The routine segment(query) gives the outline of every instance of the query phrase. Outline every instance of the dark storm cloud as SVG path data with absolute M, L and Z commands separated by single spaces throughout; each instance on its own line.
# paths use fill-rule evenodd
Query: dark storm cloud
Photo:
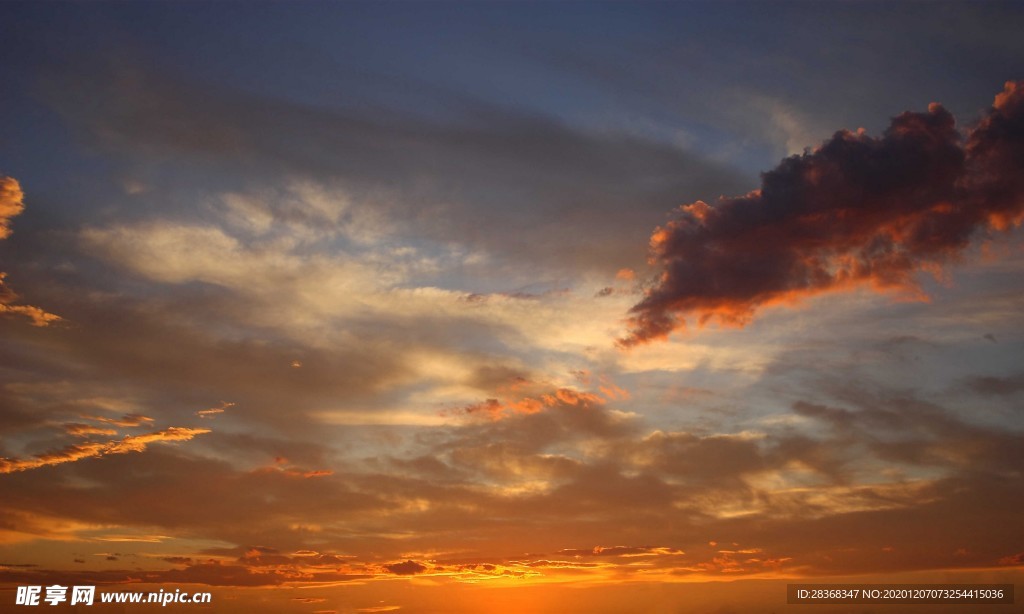
M 692 316 L 700 325 L 713 319 L 726 324 L 743 325 L 763 306 L 793 302 L 813 295 L 869 285 L 879 290 L 919 291 L 914 275 L 923 270 L 938 274 L 946 264 L 958 261 L 974 239 L 1019 225 L 1024 209 L 1024 85 L 1008 82 L 994 105 L 964 141 L 950 113 L 935 103 L 924 113 L 907 112 L 896 117 L 880 139 L 843 130 L 812 152 L 785 159 L 777 168 L 763 175 L 761 189 L 742 197 L 723 199 L 713 206 L 700 201 L 682 207 L 677 218 L 656 230 L 651 238 L 652 262 L 662 267 L 661 276 L 642 301 L 632 308 L 632 331 L 622 344 L 629 346 L 665 337 Z

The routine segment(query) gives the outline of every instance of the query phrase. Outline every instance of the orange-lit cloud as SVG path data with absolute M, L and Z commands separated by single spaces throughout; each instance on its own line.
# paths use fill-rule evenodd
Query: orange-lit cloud
M 0 239 L 7 238 L 10 234 L 9 222 L 11 218 L 18 215 L 24 210 L 23 195 L 19 182 L 13 178 L 4 176 L 0 176 Z
M 111 443 L 108 453 L 113 454 L 132 452 L 142 452 L 150 443 L 163 442 L 188 441 L 200 434 L 210 433 L 210 429 L 194 428 L 170 427 L 164 430 L 136 436 L 128 436 L 119 441 Z
M 12 304 L 18 297 L 5 283 L 6 273 L 0 271 L 0 313 L 4 313 L 23 316 L 29 319 L 33 326 L 44 327 L 54 322 L 61 320 L 60 316 L 48 312 L 38 307 L 30 305 Z
M 558 554 L 579 557 L 650 557 L 668 555 L 685 555 L 684 551 L 669 547 L 628 546 L 596 546 L 591 549 L 564 549 L 559 551 Z
M 742 197 L 724 198 L 712 206 L 700 201 L 681 207 L 676 218 L 658 229 L 650 236 L 651 261 L 663 271 L 644 299 L 631 309 L 631 333 L 620 342 L 627 347 L 665 337 L 692 316 L 700 325 L 709 321 L 742 326 L 762 307 L 865 285 L 881 291 L 899 291 L 921 295 L 914 276 L 921 271 L 941 275 L 944 266 L 961 258 L 965 249 L 976 239 L 1018 226 L 1024 218 L 1024 181 L 1020 172 L 1024 159 L 1024 84 L 1008 83 L 988 113 L 964 140 L 948 110 L 935 103 L 924 113 L 906 112 L 895 118 L 880 139 L 861 132 L 840 131 L 814 151 L 782 160 L 779 166 L 763 175 L 761 188 Z
M 317 456 L 301 456 L 303 445 L 279 449 L 274 468 L 253 470 L 218 460 L 152 449 L 138 458 L 113 458 L 75 468 L 95 486 L 87 493 L 71 484 L 46 485 L 26 474 L 5 476 L 8 510 L 0 510 L 0 522 L 21 527 L 20 540 L 30 531 L 13 512 L 61 514 L 73 509 L 76 539 L 95 538 L 96 526 L 125 535 L 180 535 L 181 528 L 230 544 L 275 543 L 280 551 L 257 545 L 201 552 L 174 549 L 173 572 L 156 572 L 152 581 L 188 581 L 237 586 L 313 585 L 369 577 L 382 580 L 411 577 L 471 583 L 522 577 L 527 582 L 690 580 L 711 577 L 747 577 L 992 566 L 1022 550 L 1019 542 L 998 536 L 1020 505 L 1021 494 L 1000 477 L 1018 468 L 1021 436 L 966 423 L 931 406 L 900 399 L 865 398 L 832 405 L 797 402 L 792 411 L 814 427 L 803 434 L 791 431 L 727 433 L 649 430 L 632 418 L 623 421 L 607 402 L 580 408 L 579 396 L 526 385 L 523 390 L 539 401 L 547 394 L 555 404 L 535 413 L 511 413 L 500 420 L 467 421 L 423 437 L 422 456 L 385 455 L 363 462 L 352 461 L 332 476 L 310 479 Z M 331 540 L 331 534 L 351 526 L 367 527 L 358 539 Z M 166 488 L 188 484 L 190 497 L 166 501 Z M 922 548 L 921 527 L 949 536 Z M 235 442 L 248 448 L 282 443 L 249 438 Z M 910 479 L 917 468 L 939 478 Z M 29 572 L 14 570 L 0 577 L 12 581 Z M 230 438 L 210 442 L 227 453 Z M 879 463 L 901 471 L 878 473 Z M 954 529 L 965 522 L 974 528 L 967 532 Z M 283 455 L 302 459 L 294 466 Z M 210 501 L 197 511 L 195 500 Z
M 628 397 L 628 392 L 612 383 L 606 378 L 602 378 L 602 384 L 599 388 L 602 394 L 576 390 L 569 388 L 560 388 L 534 391 L 524 395 L 527 382 L 506 387 L 501 391 L 509 393 L 503 398 L 492 398 L 460 408 L 457 413 L 473 416 L 483 416 L 495 421 L 512 415 L 523 414 L 534 414 L 553 407 L 577 407 L 582 409 L 602 406 L 609 400 Z
M 6 273 L 0 271 L 0 313 L 19 315 L 28 318 L 33 326 L 44 327 L 62 318 L 35 306 L 14 304 L 18 297 L 5 283 Z M 0 239 L 6 239 L 11 233 L 9 224 L 11 218 L 19 214 L 24 210 L 23 195 L 19 182 L 11 177 L 0 176 Z
M 218 414 L 224 413 L 225 410 L 236 405 L 235 403 L 222 401 L 220 406 L 196 411 L 195 414 L 201 418 L 211 418 Z
M 153 422 L 153 418 L 148 417 L 140 414 L 130 413 L 132 414 L 126 414 L 119 419 L 100 416 L 84 415 L 80 416 L 84 419 L 96 421 L 120 427 L 137 427 L 147 423 Z
M 282 475 L 291 477 L 312 478 L 316 478 L 329 476 L 335 473 L 331 470 L 306 470 L 293 467 L 270 466 L 254 469 L 254 473 Z
M 209 433 L 210 429 L 200 429 L 176 427 L 171 427 L 164 430 L 136 436 L 127 436 L 122 439 L 99 443 L 89 443 L 72 445 L 59 450 L 38 455 L 30 459 L 0 459 L 0 473 L 4 474 L 71 462 L 114 454 L 144 451 L 149 444 L 160 442 L 188 441 L 200 434 Z
M 64 425 L 65 432 L 70 435 L 84 437 L 94 435 L 117 435 L 117 430 L 78 423 L 69 423 Z

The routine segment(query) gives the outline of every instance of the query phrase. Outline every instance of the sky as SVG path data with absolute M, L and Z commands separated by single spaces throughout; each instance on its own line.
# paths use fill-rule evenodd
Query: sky
M 428 2 L 0 3 L 0 599 L 8 611 L 18 585 L 95 584 L 102 590 L 181 589 L 211 591 L 213 604 L 174 609 L 234 612 L 831 612 L 827 607 L 785 605 L 787 582 L 1001 582 L 1024 586 L 1024 238 L 1024 7 L 1017 3 L 723 2 Z

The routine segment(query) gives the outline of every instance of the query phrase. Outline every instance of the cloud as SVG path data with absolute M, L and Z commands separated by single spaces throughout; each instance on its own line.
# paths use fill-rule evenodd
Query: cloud
M 160 543 L 172 538 L 166 535 L 106 535 L 93 538 L 98 541 L 113 542 L 119 542 L 156 543 Z
M 103 455 L 106 445 L 101 443 L 89 443 L 85 444 L 67 446 L 61 450 L 38 455 L 32 459 L 0 459 L 0 473 L 11 473 L 46 466 L 60 464 Z
M 153 418 L 148 417 L 140 414 L 133 413 L 129 413 L 118 419 L 99 416 L 83 415 L 80 417 L 86 419 L 114 425 L 120 427 L 136 427 L 148 423 L 153 422 Z
M 906 112 L 895 118 L 879 139 L 862 132 L 840 131 L 814 151 L 784 159 L 779 166 L 763 175 L 761 188 L 741 197 L 720 199 L 714 206 L 700 201 L 680 207 L 677 218 L 656 229 L 650 238 L 651 263 L 661 266 L 661 276 L 631 312 L 631 332 L 621 343 L 630 346 L 664 338 L 692 316 L 700 325 L 712 320 L 728 325 L 744 325 L 762 307 L 867 285 L 877 290 L 922 294 L 914 275 L 924 270 L 940 276 L 945 265 L 958 261 L 974 239 L 1018 226 L 1024 218 L 1024 179 L 1019 172 L 1024 162 L 1024 83 L 1008 83 L 987 114 L 964 140 L 949 112 L 936 102 L 924 113 Z
M 383 565 L 383 567 L 392 573 L 399 575 L 413 575 L 424 572 L 428 569 L 427 566 L 412 560 L 407 560 L 403 562 Z
M 215 415 L 223 413 L 227 409 L 234 406 L 236 403 L 222 401 L 220 406 L 196 411 L 195 414 L 201 418 L 213 418 Z
M 4 176 L 0 176 L 0 239 L 7 238 L 11 232 L 9 225 L 11 218 L 18 215 L 24 210 L 23 195 L 19 182 L 13 178 Z
M 69 435 L 84 437 L 92 435 L 117 435 L 117 430 L 105 428 L 79 423 L 69 423 L 62 426 Z
M 277 586 L 297 582 L 315 582 L 328 583 L 345 582 L 369 578 L 369 574 L 353 574 L 335 570 L 323 571 L 311 571 L 290 567 L 260 569 L 242 565 L 226 564 L 213 558 L 178 568 L 146 571 L 145 576 L 147 581 L 162 584 L 201 584 L 211 586 Z M 139 570 L 116 570 L 63 572 L 42 570 L 0 570 L 0 579 L 6 582 L 52 584 L 59 577 L 68 578 L 62 582 L 80 584 L 115 584 L 137 582 Z M 105 554 L 107 561 L 117 561 L 119 557 Z
M 11 509 L 44 517 L 72 515 L 80 524 L 70 537 L 93 537 L 97 527 L 200 538 L 236 544 L 268 544 L 277 550 L 249 547 L 217 553 L 189 551 L 189 542 L 177 542 L 169 553 L 193 559 L 188 577 L 213 583 L 313 583 L 333 580 L 312 576 L 327 569 L 392 578 L 409 578 L 383 566 L 413 562 L 426 568 L 419 574 L 470 582 L 510 572 L 595 580 L 675 573 L 701 576 L 773 573 L 773 564 L 793 573 L 870 570 L 881 563 L 896 569 L 924 569 L 935 552 L 912 556 L 921 532 L 902 538 L 894 528 L 863 545 L 846 536 L 868 534 L 895 518 L 902 529 L 935 525 L 930 515 L 947 508 L 955 519 L 976 521 L 997 510 L 1010 510 L 1019 497 L 1016 481 L 1002 483 L 1007 500 L 999 500 L 998 481 L 972 483 L 974 477 L 1006 475 L 1019 465 L 1020 438 L 969 426 L 941 409 L 917 402 L 905 392 L 800 404 L 793 409 L 800 422 L 755 425 L 766 433 L 704 431 L 692 425 L 653 431 L 637 417 L 622 419 L 615 409 L 623 400 L 587 401 L 531 373 L 525 383 L 512 371 L 486 374 L 496 388 L 504 383 L 527 397 L 551 402 L 536 413 L 509 412 L 500 420 L 468 420 L 411 435 L 404 450 L 393 433 L 364 428 L 352 439 L 380 437 L 404 463 L 388 464 L 388 457 L 362 458 L 363 448 L 348 454 L 313 449 L 302 456 L 303 441 L 282 442 L 252 435 L 207 435 L 207 449 L 217 450 L 217 459 L 193 455 L 196 448 L 151 448 L 145 453 L 66 467 L 67 484 L 54 484 L 27 472 L 4 476 L 0 496 Z M 955 531 L 941 545 L 942 563 L 981 567 L 1022 549 L 1018 542 L 993 542 L 999 551 L 973 545 L 988 543 L 998 527 L 991 526 L 963 544 Z M 477 563 L 499 565 L 498 569 L 453 570 L 437 550 Z M 306 468 L 335 468 L 335 475 L 301 480 Z M 313 550 L 353 553 L 355 562 L 325 554 L 322 567 Z M 966 544 L 972 551 L 968 561 L 953 561 L 949 553 Z M 272 470 L 253 470 L 277 456 L 300 460 L 294 465 L 282 458 Z M 708 551 L 700 544 L 719 539 L 729 552 Z M 816 529 L 812 537 L 796 540 L 797 528 L 808 524 Z M 168 501 L 165 493 L 188 488 L 188 499 Z M 347 428 L 321 432 L 337 443 Z M 207 566 L 206 556 L 226 556 L 220 567 Z M 24 524 L 0 514 L 0 519 L 28 534 Z M 943 483 L 918 476 L 957 475 Z M 883 553 L 879 548 L 892 545 L 901 554 Z M 590 376 L 593 386 L 602 379 L 598 371 Z
M 1024 373 L 1019 373 L 1009 377 L 983 376 L 973 378 L 968 381 L 968 385 L 971 390 L 983 395 L 1009 396 L 1024 391 Z
M 746 184 L 746 178 L 715 161 L 669 144 L 629 134 L 585 130 L 544 115 L 448 94 L 445 105 L 457 114 L 458 120 L 429 119 L 418 113 L 324 109 L 208 84 L 150 69 L 139 57 L 115 59 L 93 58 L 70 73 L 53 72 L 45 81 L 44 94 L 58 112 L 106 151 L 129 155 L 136 165 L 174 157 L 191 165 L 197 161 L 272 179 L 291 175 L 340 181 L 356 195 L 354 212 L 373 210 L 401 230 L 442 242 L 459 241 L 471 249 L 565 269 L 613 270 L 625 263 L 640 263 L 643 255 L 636 242 L 647 233 L 649 222 L 636 214 L 639 209 L 656 216 L 681 189 L 702 195 L 729 193 Z M 80 91 L 87 82 L 95 87 L 104 104 L 87 104 Z M 480 233 L 482 225 L 507 229 L 499 233 Z M 274 224 L 283 223 L 286 212 L 274 211 Z
M 486 293 L 466 294 L 476 284 L 461 273 L 472 255 L 461 250 L 392 236 L 372 245 L 354 244 L 344 229 L 326 239 L 309 240 L 279 229 L 267 235 L 253 236 L 240 230 L 226 217 L 218 196 L 210 206 L 213 219 L 201 223 L 163 219 L 86 228 L 79 232 L 80 246 L 104 260 L 157 284 L 175 284 L 174 292 L 155 290 L 136 301 L 128 294 L 106 306 L 107 313 L 140 308 L 140 317 L 158 320 L 157 326 L 180 322 L 188 335 L 222 336 L 224 317 L 237 329 L 254 326 L 288 336 L 291 340 L 335 354 L 342 347 L 361 354 L 369 347 L 398 364 L 392 374 L 410 383 L 414 377 L 434 379 L 437 399 L 467 404 L 476 398 L 468 366 L 476 362 L 497 363 L 496 344 L 522 357 L 514 361 L 506 355 L 499 360 L 521 369 L 531 343 L 559 353 L 580 346 L 609 346 L 614 339 L 616 322 L 636 297 L 622 294 L 628 280 L 612 283 L 617 292 L 594 307 L 591 295 L 610 278 L 580 279 L 578 288 L 545 279 L 507 292 L 496 291 L 509 281 L 489 275 Z M 275 360 L 281 365 L 300 365 L 279 377 L 295 383 L 327 371 L 315 352 L 289 344 Z M 303 183 L 301 188 L 281 188 L 280 199 L 310 209 L 320 200 L 346 200 L 347 191 Z M 436 359 L 392 350 L 390 338 L 402 336 L 416 352 L 446 353 L 441 370 Z M 60 304 L 61 313 L 84 326 L 89 315 L 74 310 L 76 304 Z M 261 196 L 257 189 L 251 199 L 272 209 L 277 206 L 274 194 Z M 244 396 L 232 396 L 251 416 L 261 412 Z M 366 422 L 362 416 L 338 412 L 341 420 Z M 576 318 L 581 304 L 591 311 L 592 318 Z M 108 323 L 110 317 L 94 310 L 101 322 L 89 321 L 92 326 Z M 227 343 L 249 343 L 243 336 L 228 336 Z M 68 300 L 96 305 L 82 294 Z M 370 415 L 380 413 L 365 405 L 357 409 Z M 124 339 L 119 339 L 117 353 L 124 353 Z M 159 360 L 168 360 L 166 347 L 159 354 Z M 316 407 L 319 412 L 335 411 L 334 407 Z M 146 342 L 146 353 L 158 345 Z M 93 330 L 81 330 L 74 335 L 92 334 Z M 205 371 L 203 378 L 222 376 Z M 441 380 L 451 383 L 441 392 Z
M 14 304 L 18 297 L 5 283 L 6 273 L 0 271 L 0 313 L 14 314 L 26 317 L 30 320 L 33 326 L 44 327 L 62 318 L 35 306 Z M 10 236 L 11 232 L 9 225 L 10 219 L 24 211 L 23 194 L 19 182 L 13 178 L 5 176 L 0 176 L 0 239 L 5 239 Z
M 117 442 L 113 442 L 107 453 L 116 454 L 130 452 L 142 452 L 150 443 L 160 442 L 187 441 L 200 434 L 209 433 L 210 429 L 195 428 L 171 427 L 164 430 L 136 436 L 128 436 Z
M 30 305 L 14 305 L 8 304 L 5 300 L 7 297 L 12 295 L 4 284 L 3 280 L 6 275 L 5 273 L 0 273 L 0 313 L 5 313 L 24 316 L 30 320 L 33 326 L 44 327 L 63 318 L 55 314 L 47 312 L 41 308 Z
M 511 395 L 505 399 L 489 398 L 481 402 L 472 404 L 458 409 L 455 413 L 471 416 L 484 416 L 493 420 L 499 420 L 512 415 L 521 414 L 531 414 L 555 407 L 577 406 L 584 409 L 600 406 L 605 403 L 605 399 L 599 395 L 588 392 L 582 392 L 567 388 L 559 388 L 553 391 L 541 393 L 535 396 L 517 395 Z
M 309 470 L 296 467 L 290 465 L 287 459 L 278 457 L 275 461 L 276 465 L 263 467 L 253 470 L 253 473 L 268 473 L 292 477 L 311 478 L 319 478 L 333 475 L 333 470 Z
M 674 556 L 685 555 L 684 551 L 669 547 L 625 546 L 596 546 L 591 549 L 561 549 L 558 554 L 580 557 L 642 557 L 665 556 Z
M 598 429 L 595 414 L 612 411 L 599 406 L 587 412 L 568 404 L 536 413 L 468 424 L 424 437 L 445 439 L 425 452 L 440 466 L 418 477 L 410 471 L 373 472 L 357 461 L 333 476 L 308 481 L 274 471 L 249 471 L 223 462 L 155 449 L 136 457 L 81 464 L 73 474 L 93 486 L 86 492 L 70 483 L 50 484 L 27 475 L 8 476 L 4 497 L 11 509 L 40 515 L 70 512 L 90 526 L 168 527 L 167 535 L 189 534 L 232 543 L 272 543 L 196 553 L 175 549 L 189 573 L 164 579 L 240 585 L 333 582 L 329 569 L 349 576 L 449 575 L 471 581 L 479 576 L 529 569 L 545 576 L 635 574 L 644 570 L 702 575 L 767 573 L 790 558 L 783 568 L 809 573 L 928 568 L 934 564 L 984 566 L 1022 549 L 1019 540 L 1007 542 L 989 517 L 1005 523 L 1019 504 L 1020 438 L 971 427 L 907 398 L 871 399 L 845 407 L 798 405 L 797 411 L 815 426 L 816 440 L 794 434 L 786 427 L 763 436 L 656 432 L 638 439 L 636 431 Z M 918 466 L 954 474 L 945 480 L 915 480 L 902 473 L 877 472 L 878 460 L 891 469 Z M 481 569 L 459 571 L 443 560 L 435 561 L 438 547 L 480 558 Z M 953 560 L 951 553 L 964 544 L 980 544 L 967 561 Z M 896 460 L 890 442 L 914 450 L 924 444 L 928 449 Z M 544 490 L 511 488 L 537 479 L 552 482 Z M 351 525 L 365 527 L 356 538 L 331 536 Z M 951 529 L 966 519 L 975 527 L 969 539 Z M 168 501 L 165 493 L 189 487 L 188 500 Z M 932 550 L 927 533 L 941 529 L 947 537 Z M 319 553 L 331 549 L 371 558 L 361 564 L 347 556 Z M 890 564 L 884 545 L 908 554 Z M 719 538 L 725 550 L 708 550 L 703 544 Z M 206 556 L 225 557 L 218 567 L 206 562 Z M 194 500 L 210 501 L 197 510 Z
M 144 451 L 149 444 L 159 442 L 188 441 L 200 434 L 209 433 L 209 429 L 200 429 L 177 427 L 171 427 L 164 430 L 136 436 L 127 436 L 120 440 L 109 441 L 104 443 L 91 443 L 71 445 L 59 450 L 38 455 L 30 459 L 0 459 L 0 473 L 4 474 L 71 462 L 114 454 Z

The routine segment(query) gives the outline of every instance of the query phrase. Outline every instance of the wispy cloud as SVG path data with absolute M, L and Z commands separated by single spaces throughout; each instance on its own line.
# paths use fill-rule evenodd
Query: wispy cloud
M 124 414 L 121 418 L 113 418 L 101 416 L 89 415 L 81 415 L 82 418 L 120 427 L 136 427 L 153 422 L 153 418 L 134 413 Z
M 224 413 L 226 409 L 233 407 L 235 403 L 222 401 L 220 406 L 210 408 L 196 411 L 195 414 L 201 418 L 212 418 L 217 415 Z
M 70 435 L 82 437 L 97 435 L 117 435 L 116 429 L 104 428 L 86 424 L 76 423 L 63 424 L 65 431 Z

